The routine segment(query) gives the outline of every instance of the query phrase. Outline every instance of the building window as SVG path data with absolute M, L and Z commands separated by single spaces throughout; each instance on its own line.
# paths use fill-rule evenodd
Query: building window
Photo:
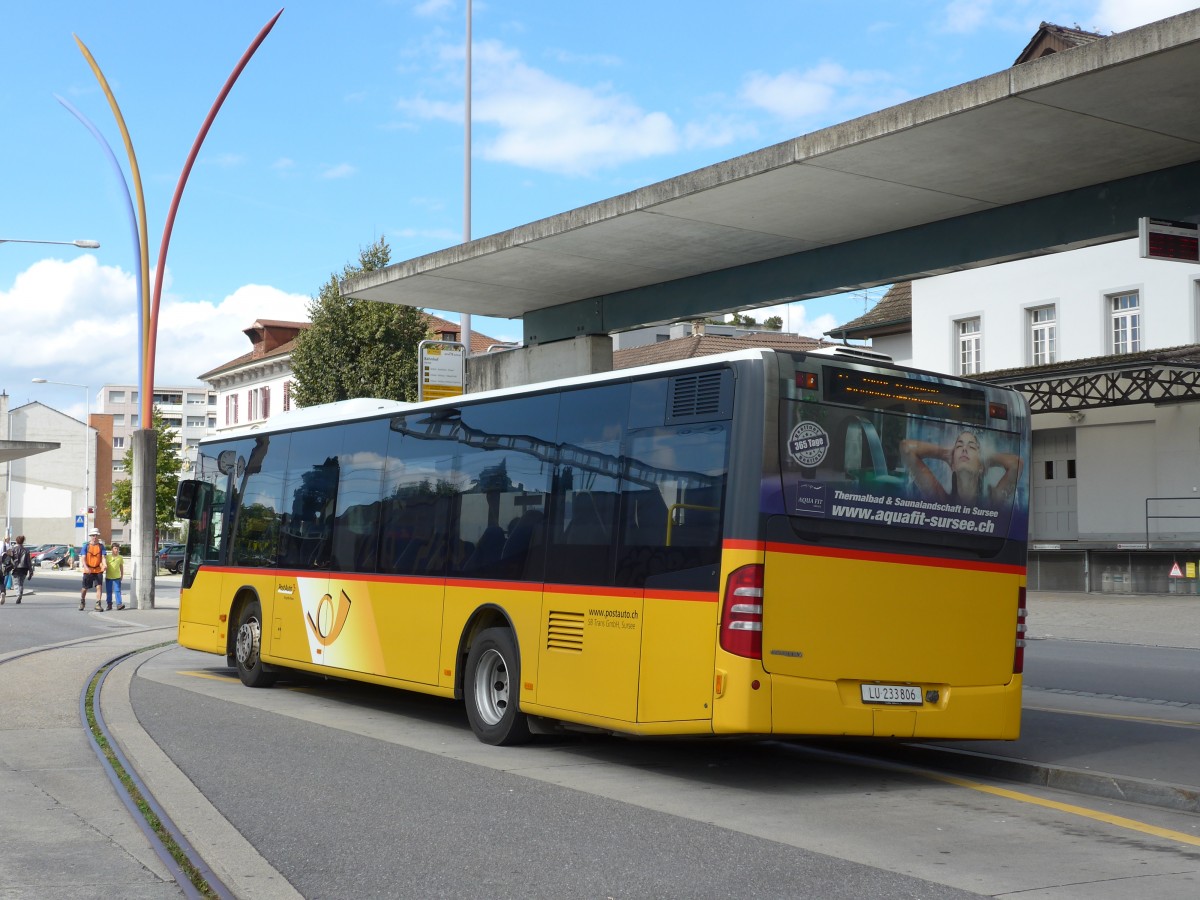
M 247 404 L 247 413 L 248 421 L 253 421 L 259 418 L 260 402 L 260 394 L 259 389 L 253 389 L 247 392 L 248 403 Z
M 123 390 L 109 390 L 109 403 L 116 404 L 124 404 L 126 401 L 126 392 Z
M 261 413 L 263 419 L 268 419 L 270 416 L 270 386 L 264 386 L 261 390 Z
M 187 428 L 201 428 L 205 427 L 205 417 L 201 416 L 188 416 L 186 422 Z
M 239 420 L 238 415 L 238 394 L 231 394 L 226 396 L 226 424 L 229 425 L 237 424 Z
M 959 368 L 959 374 L 967 375 L 980 373 L 981 369 L 981 321 L 979 317 L 957 321 Z
M 125 438 L 122 436 L 115 436 L 113 439 L 113 449 L 124 449 L 124 444 Z
M 1031 364 L 1036 365 L 1043 365 L 1056 362 L 1056 311 L 1054 306 L 1048 306 L 1029 310 L 1030 324 L 1031 354 Z
M 1117 354 L 1135 353 L 1141 350 L 1140 306 L 1139 292 L 1134 291 L 1110 296 L 1109 300 L 1111 316 L 1112 353 Z
M 211 429 L 216 429 L 216 417 L 210 417 L 207 423 L 207 427 Z
M 113 425 L 123 427 L 125 423 L 125 414 L 113 414 L 112 418 L 113 420 Z
M 139 424 L 140 416 L 139 414 L 131 414 L 130 422 L 132 427 L 137 428 Z

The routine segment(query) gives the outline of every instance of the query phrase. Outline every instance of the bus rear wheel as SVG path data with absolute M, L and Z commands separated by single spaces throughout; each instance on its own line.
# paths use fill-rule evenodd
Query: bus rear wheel
M 235 651 L 236 667 L 241 681 L 248 687 L 269 687 L 275 682 L 275 673 L 267 670 L 261 659 L 262 613 L 260 603 L 255 599 L 244 606 L 239 617 L 235 640 Z
M 502 746 L 527 742 L 531 736 L 528 717 L 519 711 L 520 669 L 517 648 L 511 631 L 504 628 L 490 628 L 481 632 L 472 644 L 467 658 L 465 678 L 465 700 L 468 719 L 475 734 L 484 743 Z

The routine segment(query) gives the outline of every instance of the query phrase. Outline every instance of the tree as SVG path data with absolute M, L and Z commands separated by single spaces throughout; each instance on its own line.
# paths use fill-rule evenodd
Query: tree
M 776 330 L 782 330 L 783 326 L 783 321 L 782 317 L 777 315 L 769 317 L 764 321 L 763 326 L 764 328 Z
M 334 273 L 308 306 L 312 326 L 299 334 L 291 360 L 294 375 L 293 396 L 299 407 L 361 397 L 373 397 L 406 401 L 417 400 L 418 343 L 431 335 L 424 313 L 414 307 L 342 297 L 339 277 Z M 390 259 L 390 248 L 383 237 L 360 252 L 358 265 L 345 265 L 341 278 L 385 268 Z
M 168 429 L 158 406 L 152 409 L 152 426 L 156 434 L 156 447 L 155 528 L 160 530 L 175 521 L 175 500 L 182 462 L 174 447 L 172 434 Z M 113 517 L 127 522 L 132 520 L 132 478 L 134 466 L 133 451 L 131 447 L 126 450 L 123 460 L 123 467 L 129 478 L 115 482 L 107 501 L 108 508 Z

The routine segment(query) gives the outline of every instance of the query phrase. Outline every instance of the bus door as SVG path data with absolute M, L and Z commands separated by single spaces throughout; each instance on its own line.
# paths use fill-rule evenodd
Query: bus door
M 270 652 L 276 656 L 318 665 L 337 666 L 334 657 L 349 606 L 340 593 L 335 597 L 331 591 L 329 574 L 332 549 L 332 528 L 340 474 L 339 452 L 343 434 L 335 429 L 312 429 L 291 435 L 286 474 L 277 513 L 277 549 L 271 629 Z
M 623 721 L 636 721 L 643 596 L 641 589 L 614 587 L 614 556 L 619 495 L 611 484 L 600 485 L 594 478 L 577 487 L 573 473 L 567 473 L 572 487 L 561 492 L 548 549 L 546 583 L 542 597 L 543 634 L 540 643 L 537 700 L 541 704 L 588 715 Z
M 687 384 L 670 383 L 670 421 L 633 420 L 627 439 L 627 459 L 621 540 L 618 547 L 617 584 L 641 587 L 645 599 L 638 631 L 641 638 L 637 720 L 643 723 L 709 720 L 712 714 L 718 585 L 722 551 L 731 427 L 733 380 L 729 371 L 703 372 L 696 391 L 719 403 L 693 406 L 687 402 Z
M 180 639 L 185 646 L 223 653 L 226 635 L 217 628 L 222 575 L 205 565 L 220 563 L 221 540 L 224 512 L 225 492 L 204 479 L 179 482 L 176 503 L 176 516 L 188 523 L 181 590 Z

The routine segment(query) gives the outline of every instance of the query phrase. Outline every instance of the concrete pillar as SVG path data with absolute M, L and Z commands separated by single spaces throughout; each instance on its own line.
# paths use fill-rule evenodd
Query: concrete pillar
M 132 434 L 133 461 L 131 510 L 133 573 L 133 587 L 138 609 L 154 609 L 155 562 L 157 433 L 152 429 L 138 429 Z

